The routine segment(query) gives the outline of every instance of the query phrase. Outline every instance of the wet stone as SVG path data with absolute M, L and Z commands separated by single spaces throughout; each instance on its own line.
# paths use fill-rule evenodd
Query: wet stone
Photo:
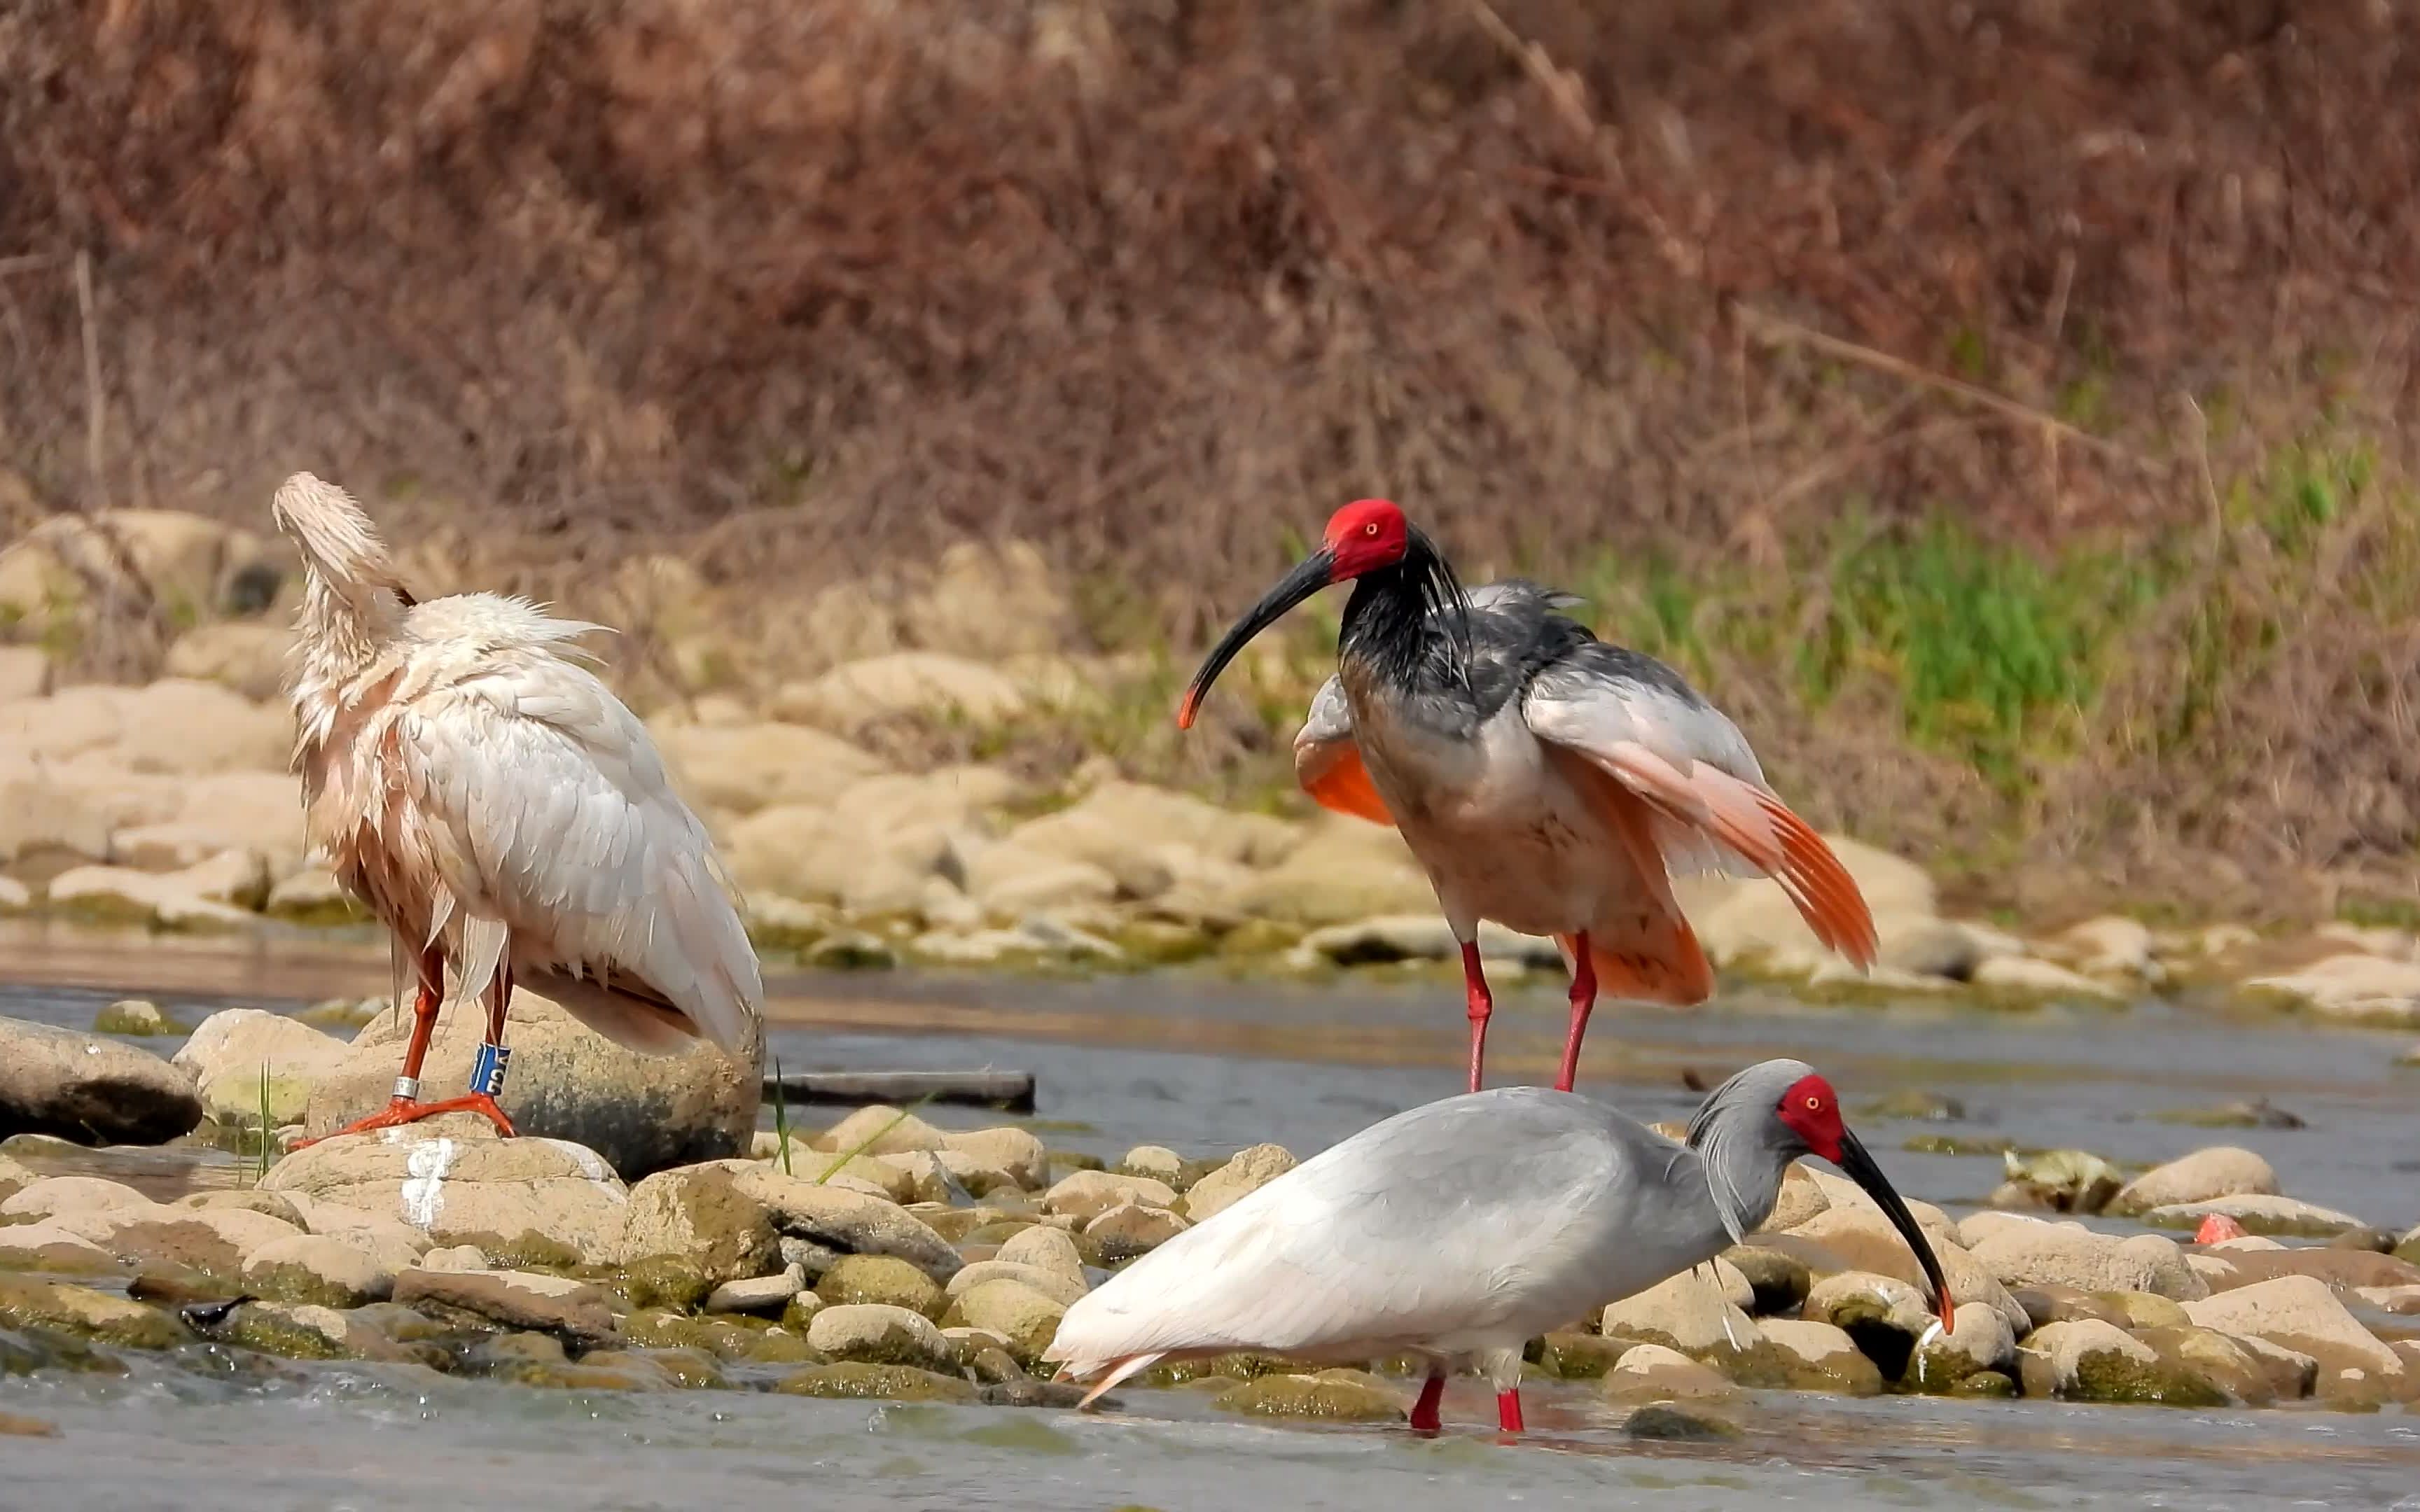
M 1253 1415 L 1349 1422 L 1404 1421 L 1407 1411 L 1392 1392 L 1355 1380 L 1322 1375 L 1268 1375 L 1246 1381 L 1216 1396 L 1213 1405 L 1223 1411 Z
M 915 1366 L 944 1371 L 956 1367 L 956 1350 L 926 1316 L 894 1304 L 842 1304 L 829 1306 L 816 1315 L 808 1328 L 807 1343 L 819 1352 L 833 1360 Z
M 771 1275 L 727 1282 L 714 1289 L 706 1301 L 706 1311 L 721 1313 L 779 1313 L 806 1287 L 803 1267 L 790 1267 Z
M 0 1327 L 50 1329 L 109 1345 L 154 1350 L 174 1348 L 190 1336 L 185 1328 L 164 1312 L 133 1301 L 67 1283 L 46 1283 L 0 1274 Z
M 985 1405 L 1032 1408 L 1073 1409 L 1082 1400 L 1087 1388 L 1072 1383 L 1020 1377 L 986 1383 L 980 1390 L 980 1399 Z
M 1732 1425 L 1712 1415 L 1665 1404 L 1652 1404 L 1634 1410 L 1622 1423 L 1624 1436 L 1636 1440 L 1661 1442 L 1717 1442 L 1740 1438 L 1740 1430 Z
M 930 1319 L 939 1319 L 947 1308 L 947 1295 L 924 1273 L 909 1262 L 888 1256 L 846 1256 L 835 1263 L 818 1280 L 814 1289 L 827 1303 L 836 1305 L 871 1304 L 904 1308 Z
M 849 1362 L 840 1362 L 801 1369 L 783 1379 L 772 1390 L 784 1394 L 824 1397 L 954 1403 L 971 1403 L 978 1399 L 977 1387 L 962 1380 L 904 1365 Z
M 1541 1339 L 1535 1362 L 1543 1371 L 1562 1380 L 1600 1380 L 1631 1346 L 1631 1342 L 1575 1330 L 1552 1332 Z
M 1719 1257 L 1730 1263 L 1749 1284 L 1753 1300 L 1750 1311 L 1759 1318 L 1793 1313 L 1805 1301 L 1813 1283 L 1809 1268 L 1798 1258 L 1778 1250 L 1752 1244 L 1734 1246 Z

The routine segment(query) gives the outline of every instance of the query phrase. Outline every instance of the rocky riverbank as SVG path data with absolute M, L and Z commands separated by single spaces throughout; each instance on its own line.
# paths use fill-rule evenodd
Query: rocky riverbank
M 863 587 L 825 594 L 806 618 L 861 630 L 823 671 L 780 681 L 772 664 L 706 674 L 731 645 L 704 629 L 706 585 L 670 558 L 631 563 L 613 594 L 668 637 L 674 679 L 642 657 L 622 681 L 724 848 L 762 950 L 820 967 L 1115 970 L 1188 964 L 1236 973 L 1310 974 L 1450 962 L 1456 953 L 1426 882 L 1393 832 L 1284 799 L 1281 813 L 1235 810 L 1128 778 L 1100 754 L 1045 783 L 1002 762 L 915 765 L 895 737 L 906 728 L 954 730 L 964 752 L 1054 720 L 1077 729 L 1138 693 L 1141 672 L 1127 659 L 1062 655 L 1070 609 L 1031 552 L 967 550 L 887 597 Z M 0 552 L 0 625 L 45 640 L 0 647 L 0 910 L 182 932 L 363 924 L 304 847 L 288 755 L 291 717 L 276 696 L 293 576 L 275 544 L 191 515 L 127 510 L 108 517 L 109 541 L 85 521 L 56 519 Z M 2229 925 L 2156 930 L 2116 915 L 2033 930 L 1946 916 L 1933 878 L 1908 860 L 1838 835 L 1830 837 L 1874 906 L 1883 964 L 1867 978 L 1821 952 L 1776 886 L 1703 881 L 1683 889 L 1692 919 L 1715 964 L 1841 995 L 1920 994 L 1992 1007 L 2197 993 L 2364 1022 L 2420 1024 L 2420 943 L 2410 931 L 2335 924 L 2281 938 Z M 140 589 L 199 613 L 155 658 L 163 676 L 141 686 L 67 682 L 76 657 L 54 653 L 105 630 L 107 603 Z M 1498 978 L 1561 970 L 1550 943 L 1490 929 L 1481 942 Z M 1277 653 L 1248 671 L 1264 695 L 1299 701 L 1301 672 Z M 897 625 L 911 621 L 923 640 L 903 650 Z
M 1144 1145 L 1106 1169 L 1014 1125 L 947 1133 L 896 1108 L 864 1107 L 814 1135 L 757 1134 L 744 1154 L 670 1165 L 628 1183 L 597 1151 L 562 1138 L 499 1140 L 478 1120 L 455 1117 L 378 1135 L 337 1137 L 275 1159 L 249 1184 L 162 1201 L 101 1176 L 40 1174 L 55 1148 L 30 1134 L 0 1148 L 0 1356 L 19 1369 L 92 1368 L 125 1351 L 153 1351 L 215 1371 L 228 1350 L 304 1360 L 356 1360 L 546 1388 L 612 1391 L 734 1390 L 1026 1407 L 1065 1407 L 1075 1392 L 1041 1378 L 1038 1360 L 1064 1309 L 1111 1272 L 1293 1166 L 1293 1155 L 1270 1144 L 1211 1162 Z M 1533 1343 L 1530 1376 L 1655 1433 L 1721 1434 L 1771 1392 L 1900 1393 L 2216 1407 L 2318 1406 L 2357 1412 L 2420 1401 L 2420 1230 L 2391 1240 L 2341 1214 L 2348 1237 L 2321 1242 L 2257 1155 L 2216 1146 L 2141 1175 L 2099 1206 L 2198 1233 L 2113 1232 L 2030 1214 L 1985 1210 L 1960 1220 L 1925 1202 L 1911 1204 L 1952 1283 L 1955 1329 L 1931 1336 L 1912 1257 L 1862 1191 L 1819 1168 L 1794 1170 L 1772 1221 L 1710 1268 L 1614 1304 Z M 1404 1416 L 1416 1382 L 1405 1361 L 1344 1368 L 1241 1354 L 1156 1372 L 1121 1390 L 1136 1412 L 1157 1388 L 1206 1392 L 1219 1411 L 1264 1416 L 1390 1423 Z

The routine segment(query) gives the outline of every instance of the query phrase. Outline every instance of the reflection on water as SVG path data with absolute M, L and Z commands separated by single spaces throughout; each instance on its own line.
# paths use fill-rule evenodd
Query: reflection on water
M 726 1505 L 778 1497 L 821 1507 L 1162 1507 L 1759 1506 L 2384 1506 L 2420 1492 L 2420 1422 L 2406 1414 L 2254 1413 L 1775 1396 L 1729 1411 L 1746 1436 L 1724 1445 L 1632 1443 L 1583 1386 L 1534 1388 L 1529 1440 L 1500 1447 L 1483 1385 L 1457 1381 L 1446 1406 L 1456 1430 L 1434 1443 L 1382 1430 L 1264 1426 L 1218 1416 L 1198 1393 L 1124 1391 L 1125 1412 L 1101 1417 L 822 1402 L 737 1392 L 627 1396 L 529 1391 L 401 1369 L 291 1365 L 196 1350 L 184 1369 L 147 1359 L 128 1377 L 51 1376 L 0 1380 L 0 1409 L 57 1421 L 62 1438 L 1 1440 L 0 1507 L 423 1508 L 429 1499 L 540 1509 Z M 1811 1059 L 1840 1083 L 1849 1103 L 1914 1086 L 1962 1101 L 1963 1123 L 1858 1120 L 1900 1189 L 1955 1208 L 1997 1180 L 1997 1160 L 1909 1154 L 1906 1137 L 1948 1129 L 2149 1163 L 2219 1141 L 2257 1149 L 2277 1166 L 2288 1193 L 2401 1227 L 2420 1215 L 2420 1074 L 2392 1068 L 2400 1038 L 2208 1015 L 2166 1007 L 1982 1015 L 1922 1002 L 1885 1011 L 1825 1010 L 1747 990 L 1689 1013 L 1609 1009 L 1600 1014 L 1581 1083 L 1646 1119 L 1683 1117 L 1698 1099 L 1682 1085 L 1776 1053 Z M 1031 1068 L 1041 1078 L 1035 1127 L 1051 1145 L 1111 1156 L 1145 1140 L 1204 1155 L 1271 1138 L 1304 1155 L 1399 1109 L 1459 1090 L 1463 1026 L 1452 981 L 1410 974 L 1404 986 L 1248 987 L 1184 975 L 1070 981 L 793 976 L 774 980 L 771 1045 L 788 1070 Z M 110 997 L 139 991 L 189 1023 L 227 1003 L 276 1008 L 385 988 L 384 952 L 373 944 L 201 942 L 142 949 L 0 935 L 13 986 L 0 986 L 0 1013 L 84 1027 Z M 1490 1048 L 1497 1080 L 1535 1079 L 1550 1068 L 1563 1020 L 1558 991 L 1506 991 Z M 2305 1118 L 2301 1130 L 2180 1128 L 2150 1115 L 2262 1095 Z M 158 1196 L 233 1177 L 231 1157 L 156 1150 L 139 1155 L 138 1180 Z M 110 1155 L 41 1154 L 46 1168 L 126 1168 Z M 970 1127 L 999 1116 L 932 1106 L 934 1121 Z

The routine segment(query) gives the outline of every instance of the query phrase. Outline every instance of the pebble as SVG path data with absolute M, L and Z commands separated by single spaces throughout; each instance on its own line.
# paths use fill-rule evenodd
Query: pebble
M 1105 1171 L 1078 1170 L 1060 1180 L 1044 1196 L 1042 1204 L 1046 1212 L 1068 1215 L 1082 1223 L 1113 1207 L 1126 1202 L 1165 1209 L 1173 1207 L 1178 1196 L 1167 1183 L 1151 1178 L 1112 1175 Z
M 455 1309 L 505 1327 L 554 1334 L 581 1341 L 600 1342 L 613 1338 L 618 1332 L 604 1291 L 594 1285 L 553 1275 L 512 1271 L 442 1272 L 413 1268 L 396 1275 L 393 1289 L 394 1301 L 416 1305 L 430 1304 Z
M 1115 1268 L 1152 1250 L 1189 1227 L 1186 1219 L 1170 1210 L 1127 1201 L 1103 1211 L 1085 1223 L 1083 1238 L 1104 1268 Z
M 708 1312 L 746 1313 L 779 1313 L 807 1287 L 803 1267 L 790 1266 L 771 1275 L 724 1282 L 714 1289 L 705 1301 Z
M 928 1319 L 939 1319 L 948 1304 L 942 1288 L 913 1264 L 892 1257 L 854 1255 L 842 1257 L 817 1280 L 814 1289 L 823 1300 L 836 1307 L 852 1304 L 876 1304 L 908 1310 Z

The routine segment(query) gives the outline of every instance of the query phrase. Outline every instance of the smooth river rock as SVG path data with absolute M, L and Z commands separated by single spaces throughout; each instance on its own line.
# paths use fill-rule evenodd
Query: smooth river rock
M 290 1153 L 271 1167 L 260 1189 L 359 1210 L 405 1224 L 441 1244 L 475 1243 L 491 1257 L 566 1264 L 619 1256 L 624 1241 L 629 1193 L 597 1153 L 566 1140 L 538 1137 L 500 1140 L 484 1121 L 469 1116 L 450 1116 L 403 1127 L 333 1138 Z
M 521 1134 L 567 1140 L 595 1150 L 627 1181 L 664 1168 L 748 1153 L 761 1091 L 761 1037 L 736 1059 L 702 1040 L 677 1055 L 656 1057 L 627 1050 L 586 1028 L 552 1001 L 525 990 L 514 995 L 505 1037 L 513 1055 L 501 1105 Z M 319 1081 L 309 1100 L 305 1132 L 317 1138 L 387 1104 L 411 1024 L 409 1010 L 380 1014 L 360 1032 L 342 1064 Z M 464 1086 L 485 1026 L 484 1013 L 457 1003 L 442 1015 L 422 1076 L 427 1097 L 454 1096 Z
M 2251 1150 L 2224 1146 L 2207 1148 L 2156 1167 L 2127 1183 L 2111 1200 L 2106 1211 L 2118 1214 L 2134 1214 L 2164 1206 L 2198 1202 L 2242 1194 L 2275 1195 L 2279 1190 L 2275 1172 L 2265 1159 Z
M 150 1052 L 95 1035 L 12 1019 L 0 1019 L 0 1139 L 27 1133 L 52 1135 L 84 1145 L 158 1145 L 190 1132 L 200 1122 L 205 1109 L 189 1074 Z
M 348 1042 L 287 1016 L 249 1008 L 216 1012 L 200 1023 L 171 1060 L 193 1074 L 207 1112 L 222 1126 L 255 1128 L 262 1116 L 265 1073 L 269 1122 L 272 1128 L 302 1120 L 315 1088 L 339 1072 L 352 1052 Z

